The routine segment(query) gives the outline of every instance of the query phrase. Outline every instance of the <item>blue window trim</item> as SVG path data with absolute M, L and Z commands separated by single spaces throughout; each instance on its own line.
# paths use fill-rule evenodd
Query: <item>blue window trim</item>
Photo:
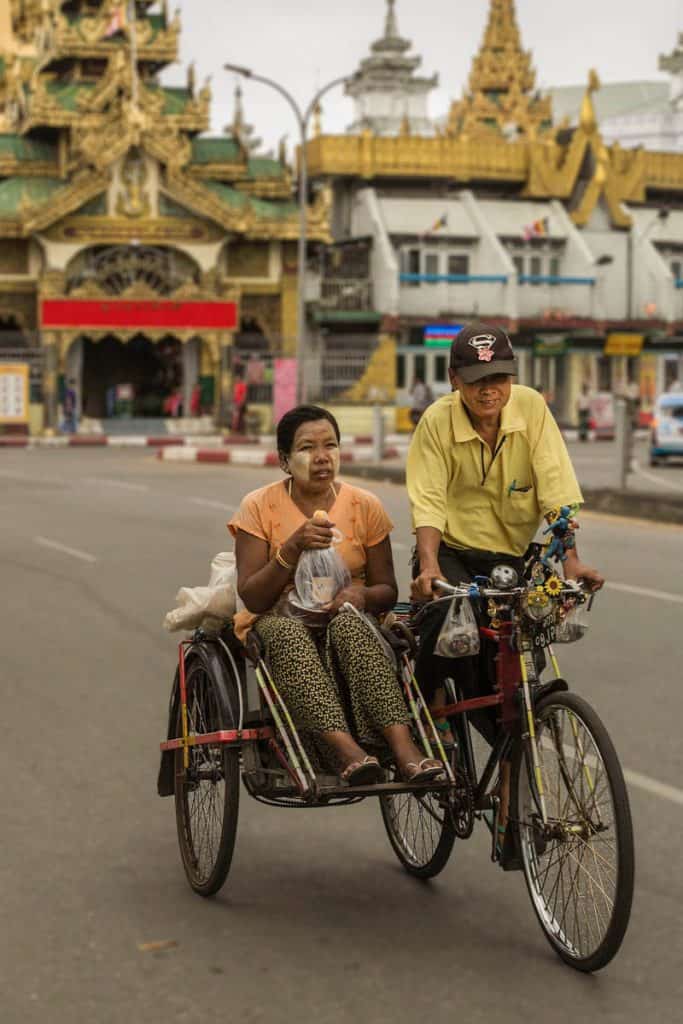
M 501 283 L 506 284 L 508 281 L 508 275 L 446 275 L 416 274 L 400 273 L 400 283 L 438 283 L 442 282 L 453 283 Z
M 546 275 L 532 275 L 525 274 L 519 275 L 518 280 L 520 284 L 545 284 L 553 286 L 560 285 L 595 285 L 596 281 L 595 277 L 577 277 Z

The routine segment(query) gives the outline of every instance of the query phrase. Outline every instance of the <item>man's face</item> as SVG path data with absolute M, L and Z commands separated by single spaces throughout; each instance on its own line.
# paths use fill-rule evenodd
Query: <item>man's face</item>
M 471 384 L 466 384 L 457 373 L 449 371 L 452 386 L 459 391 L 466 406 L 476 417 L 487 417 L 498 416 L 510 399 L 512 383 L 512 379 L 509 375 L 499 374 L 485 377 Z

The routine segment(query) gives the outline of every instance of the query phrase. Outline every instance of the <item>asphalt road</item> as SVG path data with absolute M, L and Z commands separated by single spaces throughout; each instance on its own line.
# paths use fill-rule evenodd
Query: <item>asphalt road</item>
M 192 895 L 185 881 L 176 844 L 173 802 L 155 796 L 157 757 L 174 663 L 174 642 L 160 626 L 179 586 L 206 583 L 211 556 L 228 545 L 224 522 L 244 492 L 278 476 L 276 472 L 158 462 L 144 452 L 35 450 L 0 454 L 0 548 L 2 572 L 2 817 L 0 977 L 1 1024 L 146 1024 L 227 1020 L 250 1022 L 415 1022 L 620 1021 L 679 1022 L 683 995 L 681 914 L 683 794 L 681 652 L 683 531 L 679 528 L 583 515 L 580 542 L 583 556 L 603 568 L 611 584 L 596 604 L 590 637 L 561 653 L 564 671 L 606 720 L 628 773 L 637 839 L 637 892 L 630 930 L 618 959 L 597 977 L 580 976 L 556 959 L 535 921 L 520 874 L 504 874 L 490 864 L 483 829 L 457 851 L 441 877 L 422 885 L 403 874 L 387 842 L 376 803 L 314 813 L 268 809 L 243 796 L 236 854 L 228 885 L 211 903 Z M 380 483 L 374 487 L 397 524 L 395 551 L 403 586 L 407 581 L 410 538 L 403 490 Z M 164 952 L 145 952 L 139 946 L 162 941 L 178 944 Z

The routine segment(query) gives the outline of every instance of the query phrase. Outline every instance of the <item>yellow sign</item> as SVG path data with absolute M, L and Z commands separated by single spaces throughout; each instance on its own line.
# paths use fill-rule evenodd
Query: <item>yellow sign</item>
M 29 364 L 15 363 L 0 363 L 0 424 L 23 424 L 29 422 Z
M 614 333 L 607 336 L 605 347 L 604 354 L 608 356 L 639 356 L 642 350 L 645 336 L 636 334 Z

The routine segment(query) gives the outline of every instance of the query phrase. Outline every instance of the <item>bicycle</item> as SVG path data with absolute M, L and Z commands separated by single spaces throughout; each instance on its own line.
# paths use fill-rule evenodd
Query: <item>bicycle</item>
M 245 651 L 228 626 L 219 636 L 198 632 L 179 645 L 179 660 L 171 701 L 168 738 L 161 746 L 160 795 L 175 795 L 177 827 L 182 861 L 192 889 L 207 897 L 219 891 L 229 872 L 237 830 L 240 776 L 248 795 L 269 806 L 306 809 L 346 806 L 371 797 L 379 798 L 382 817 L 392 848 L 406 870 L 417 878 L 433 878 L 447 865 L 456 840 L 470 838 L 477 820 L 485 818 L 492 833 L 492 859 L 508 870 L 523 869 L 533 908 L 548 941 L 564 961 L 580 971 L 595 972 L 610 962 L 622 943 L 630 916 L 634 878 L 633 836 L 627 791 L 614 747 L 596 712 L 562 679 L 552 643 L 568 632 L 582 633 L 577 612 L 593 602 L 577 583 L 561 581 L 548 570 L 531 567 L 531 580 L 519 580 L 513 569 L 495 566 L 489 579 L 455 587 L 439 582 L 444 601 L 470 601 L 481 606 L 480 637 L 497 649 L 493 694 L 466 698 L 451 679 L 449 704 L 430 713 L 414 676 L 414 658 L 419 641 L 412 607 L 398 604 L 378 634 L 394 662 L 411 716 L 414 734 L 427 756 L 443 760 L 445 779 L 414 785 L 401 780 L 388 750 L 378 750 L 386 781 L 377 785 L 350 787 L 312 761 L 272 677 L 258 636 L 252 632 Z M 477 774 L 471 728 L 471 714 L 486 708 L 496 709 L 499 732 L 481 774 Z M 503 851 L 497 843 L 501 795 L 500 768 L 510 763 L 510 806 Z M 540 652 L 547 652 L 556 676 L 547 684 L 540 680 Z M 453 724 L 454 742 L 444 744 L 434 721 L 443 717 Z

